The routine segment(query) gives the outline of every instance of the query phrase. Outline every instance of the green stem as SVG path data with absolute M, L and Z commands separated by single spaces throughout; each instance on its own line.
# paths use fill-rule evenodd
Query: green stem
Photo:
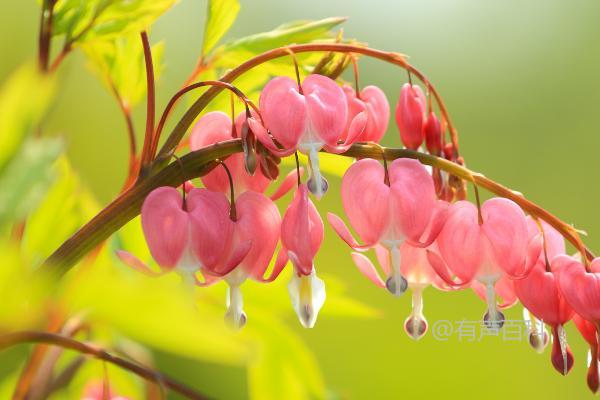
M 170 186 L 177 187 L 187 180 L 206 174 L 217 165 L 214 160 L 223 159 L 242 150 L 241 139 L 233 139 L 190 153 L 180 159 L 186 174 L 181 173 L 181 166 L 177 163 L 172 163 L 153 176 L 141 181 L 117 198 L 55 251 L 45 262 L 49 270 L 61 276 L 89 251 L 106 239 L 139 213 L 144 199 L 154 189 L 161 186 Z M 408 158 L 417 159 L 422 163 L 445 171 L 461 179 L 471 182 L 500 196 L 513 200 L 526 212 L 545 221 L 552 226 L 579 249 L 584 257 L 589 259 L 595 257 L 583 244 L 577 232 L 569 225 L 544 209 L 508 188 L 480 174 L 471 171 L 464 167 L 445 159 L 428 154 L 406 149 L 384 148 L 375 144 L 356 144 L 340 156 L 359 158 L 368 158 L 392 160 L 398 158 Z

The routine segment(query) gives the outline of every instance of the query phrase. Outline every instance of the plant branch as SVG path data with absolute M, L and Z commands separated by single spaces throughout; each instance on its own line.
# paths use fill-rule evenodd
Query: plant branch
M 111 363 L 131 372 L 145 379 L 156 383 L 163 384 L 168 388 L 190 399 L 199 400 L 208 399 L 189 387 L 178 382 L 169 377 L 125 359 L 115 356 L 102 349 L 97 346 L 80 342 L 71 338 L 47 332 L 25 331 L 21 331 L 0 336 L 0 350 L 19 344 L 26 343 L 43 343 L 58 346 L 85 354 L 93 356 L 101 360 Z
M 40 20 L 40 29 L 38 39 L 38 59 L 40 70 L 44 72 L 48 71 L 49 60 L 51 47 L 53 12 L 56 0 L 43 0 L 42 9 Z
M 247 105 L 249 105 L 260 117 L 260 111 L 252 101 L 240 90 L 234 86 L 228 83 L 220 81 L 201 81 L 185 87 L 180 90 L 171 98 L 162 115 L 157 126 L 152 143 L 151 154 L 153 159 L 155 156 L 162 132 L 167 119 L 175 105 L 183 95 L 197 88 L 209 86 L 217 86 L 225 88 L 229 90 L 237 96 L 242 101 Z
M 178 186 L 187 180 L 206 174 L 218 164 L 212 162 L 217 159 L 223 160 L 232 154 L 242 151 L 240 139 L 222 142 L 181 157 L 181 160 L 185 174 L 183 174 L 179 163 L 174 162 L 151 177 L 138 182 L 120 195 L 83 227 L 57 249 L 45 262 L 49 269 L 61 275 L 70 269 L 77 261 L 129 221 L 139 214 L 144 198 L 154 189 L 161 186 Z
M 144 143 L 141 158 L 140 172 L 145 170 L 152 161 L 151 148 L 154 134 L 155 114 L 155 81 L 153 63 L 150 45 L 147 33 L 144 31 L 140 33 L 143 46 L 147 81 L 147 101 L 146 124 L 146 129 Z
M 161 186 L 170 186 L 177 187 L 187 180 L 206 174 L 217 165 L 214 160 L 223 159 L 242 150 L 241 139 L 234 139 L 215 144 L 206 148 L 192 152 L 180 158 L 185 174 L 181 173 L 182 167 L 177 163 L 172 163 L 153 176 L 141 181 L 117 198 L 55 251 L 45 262 L 49 270 L 59 275 L 64 274 L 85 254 L 106 239 L 139 213 L 144 199 L 154 189 Z M 411 150 L 386 148 L 373 144 L 355 144 L 347 152 L 340 154 L 347 157 L 384 159 L 408 158 L 417 159 L 422 163 L 445 171 L 461 179 L 469 181 L 498 195 L 512 200 L 528 213 L 545 221 L 559 231 L 562 235 L 579 249 L 584 257 L 593 258 L 594 256 L 583 244 L 577 232 L 569 225 L 544 209 L 508 188 L 462 166 L 439 157 Z
M 393 52 L 387 52 L 357 45 L 337 43 L 312 43 L 308 44 L 293 45 L 274 49 L 261 54 L 247 61 L 224 75 L 220 80 L 230 83 L 248 71 L 266 62 L 289 55 L 290 50 L 295 53 L 314 52 L 335 52 L 355 54 L 359 54 L 378 59 L 402 67 L 420 79 L 434 97 L 442 115 L 447 123 L 453 145 L 456 159 L 458 155 L 458 136 L 449 116 L 447 109 L 440 95 L 433 85 L 424 74 L 408 63 L 404 55 Z M 188 110 L 174 128 L 159 152 L 153 170 L 159 169 L 167 163 L 188 129 L 199 114 L 218 94 L 223 88 L 213 87 L 200 97 Z

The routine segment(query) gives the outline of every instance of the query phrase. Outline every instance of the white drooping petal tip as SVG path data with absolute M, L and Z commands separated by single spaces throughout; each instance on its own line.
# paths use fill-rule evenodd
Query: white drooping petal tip
M 313 328 L 316 322 L 318 314 L 322 307 L 326 298 L 325 286 L 324 281 L 317 277 L 314 267 L 310 275 L 300 275 L 294 274 L 288 285 L 288 289 L 292 306 L 296 313 L 302 326 L 306 328 Z
M 224 318 L 226 323 L 232 328 L 237 330 L 242 328 L 246 324 L 247 318 L 246 314 L 243 309 L 243 300 L 241 292 L 239 285 L 231 285 L 228 287 L 227 294 L 226 303 L 227 307 L 227 311 Z

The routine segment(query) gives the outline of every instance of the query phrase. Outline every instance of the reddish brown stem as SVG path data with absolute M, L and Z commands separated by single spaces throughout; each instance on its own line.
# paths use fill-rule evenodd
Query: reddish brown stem
M 38 59 L 40 70 L 44 72 L 48 72 L 48 67 L 51 47 L 52 29 L 53 12 L 56 0 L 44 0 L 43 2 L 40 20 L 40 29 L 38 39 Z
M 234 139 L 215 144 L 181 157 L 184 173 L 179 165 L 172 163 L 155 174 L 141 181 L 117 198 L 57 249 L 45 262 L 49 271 L 61 275 L 68 271 L 80 258 L 138 214 L 144 198 L 155 188 L 162 186 L 179 186 L 186 180 L 201 176 L 214 168 L 216 159 L 224 160 L 228 156 L 242 151 L 241 139 Z M 398 158 L 408 158 L 417 159 L 422 163 L 447 172 L 461 179 L 469 181 L 498 195 L 513 200 L 526 212 L 545 221 L 557 230 L 589 259 L 593 259 L 593 253 L 584 246 L 576 231 L 566 223 L 539 206 L 508 188 L 490 179 L 469 170 L 458 164 L 436 156 L 406 149 L 393 149 L 371 144 L 355 144 L 341 156 L 357 158 L 370 158 L 392 160 Z
M 291 50 L 293 53 L 316 52 L 335 52 L 360 54 L 381 60 L 404 68 L 419 78 L 435 98 L 442 115 L 447 122 L 456 158 L 458 158 L 458 136 L 449 116 L 447 109 L 439 93 L 425 75 L 407 62 L 406 58 L 401 54 L 393 52 L 387 52 L 357 45 L 336 43 L 312 43 L 308 44 L 292 45 L 271 50 L 261 54 L 249 60 L 225 74 L 220 80 L 230 83 L 248 71 L 266 62 L 289 55 Z M 170 155 L 177 147 L 185 133 L 196 117 L 223 88 L 215 87 L 209 90 L 192 105 L 174 128 L 157 155 L 158 168 L 168 162 Z
M 147 85 L 147 101 L 146 124 L 145 138 L 141 158 L 140 172 L 144 170 L 149 165 L 152 160 L 151 150 L 154 131 L 155 117 L 155 81 L 153 64 L 151 50 L 149 40 L 146 32 L 144 30 L 140 35 L 142 41 L 146 71 Z
M 247 105 L 248 105 L 260 116 L 259 108 L 237 88 L 234 86 L 228 83 L 220 81 L 201 81 L 203 82 L 198 82 L 185 87 L 180 90 L 171 98 L 164 111 L 160 119 L 156 129 L 152 143 L 151 153 L 153 158 L 155 156 L 164 126 L 173 108 L 178 101 L 182 96 L 190 91 L 201 87 L 214 86 L 222 87 L 228 89 Z
M 97 346 L 80 342 L 74 339 L 60 335 L 46 332 L 26 331 L 7 334 L 0 337 L 0 350 L 16 345 L 24 343 L 42 343 L 58 346 L 92 356 L 103 361 L 116 365 L 145 379 L 153 382 L 163 384 L 168 388 L 180 394 L 189 399 L 198 400 L 204 400 L 208 398 L 203 395 L 198 393 L 193 389 L 165 375 L 159 373 L 146 367 L 116 356 L 111 354 Z

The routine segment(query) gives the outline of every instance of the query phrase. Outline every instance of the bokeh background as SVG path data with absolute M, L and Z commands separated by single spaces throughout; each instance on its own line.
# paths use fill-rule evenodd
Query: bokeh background
M 267 30 L 289 20 L 344 16 L 351 17 L 344 25 L 345 35 L 368 43 L 373 47 L 402 52 L 434 82 L 444 98 L 460 134 L 461 151 L 469 167 L 520 192 L 589 234 L 586 243 L 593 249 L 600 249 L 599 185 L 600 119 L 600 2 L 593 0 L 557 1 L 542 0 L 464 1 L 455 0 L 371 1 L 287 1 L 243 0 L 239 16 L 227 39 Z M 409 296 L 396 299 L 366 281 L 353 266 L 348 248 L 327 228 L 325 244 L 316 261 L 317 269 L 340 278 L 349 295 L 381 311 L 380 318 L 350 319 L 322 316 L 314 330 L 302 330 L 290 309 L 288 320 L 316 358 L 331 398 L 352 399 L 418 398 L 561 399 L 590 398 L 585 382 L 587 348 L 572 326 L 567 329 L 576 361 L 571 375 L 562 378 L 549 364 L 549 349 L 539 356 L 525 343 L 490 337 L 470 344 L 453 335 L 444 343 L 428 335 L 417 343 L 407 337 L 401 325 L 411 309 Z M 127 147 L 125 126 L 114 101 L 89 70 L 78 52 L 61 67 L 63 88 L 46 124 L 48 131 L 66 136 L 68 157 L 102 204 L 115 197 L 126 174 Z M 166 68 L 159 86 L 159 104 L 164 104 L 193 67 L 201 40 L 206 2 L 198 0 L 183 0 L 158 20 L 151 33 L 151 40 L 164 39 Z M 0 77 L 4 77 L 24 61 L 35 57 L 39 10 L 35 0 L 2 2 L 0 14 Z M 203 388 L 215 398 L 246 399 L 247 378 L 244 369 L 196 362 L 158 351 L 159 368 Z M 477 320 L 483 313 L 484 305 L 472 292 L 442 293 L 429 288 L 425 293 L 425 313 L 431 325 L 437 320 Z M 406 75 L 401 71 L 377 61 L 360 60 L 361 83 L 381 86 L 393 104 Z M 332 190 L 319 205 L 320 212 L 340 212 L 339 179 L 331 177 Z M 400 146 L 395 124 L 391 123 L 384 145 Z M 4 372 L 19 365 L 18 357 L 0 360 Z M 510 319 L 522 318 L 519 305 L 507 314 Z M 135 118 L 142 134 L 142 106 Z

